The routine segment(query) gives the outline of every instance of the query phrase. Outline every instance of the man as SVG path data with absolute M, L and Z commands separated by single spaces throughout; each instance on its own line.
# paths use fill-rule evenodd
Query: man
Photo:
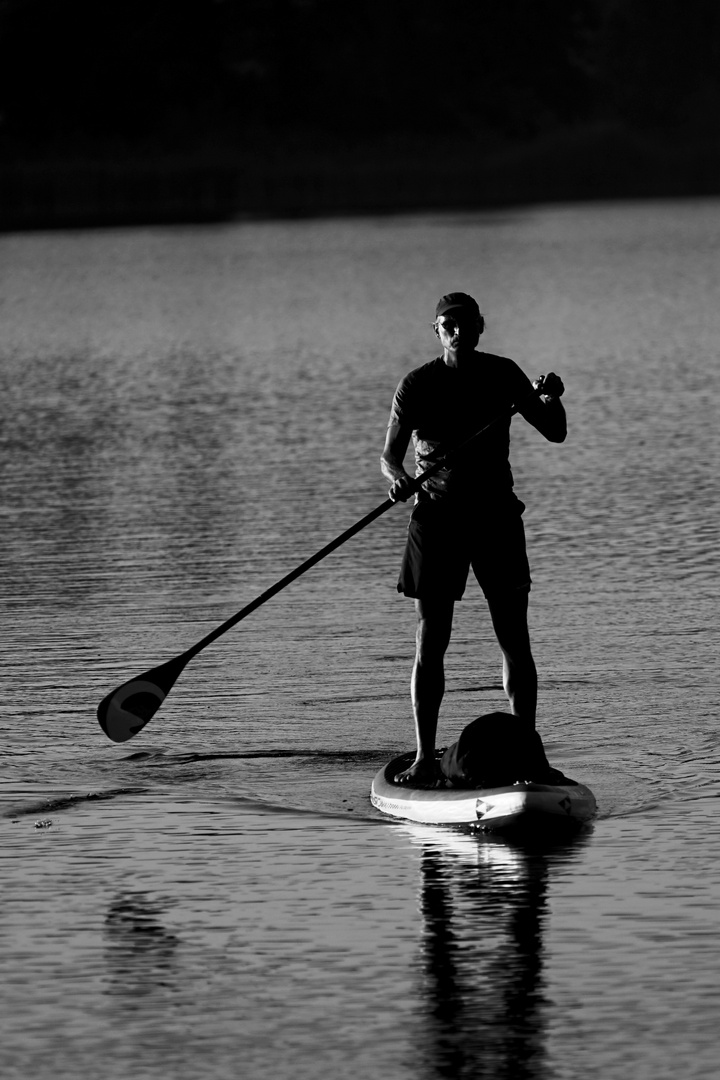
M 462 598 L 471 565 L 484 593 L 503 658 L 503 683 L 512 713 L 535 724 L 537 677 L 529 640 L 527 610 L 531 582 L 522 519 L 524 504 L 515 496 L 509 458 L 511 406 L 550 441 L 561 442 L 566 438 L 566 414 L 560 398 L 565 389 L 560 378 L 552 373 L 532 383 L 513 360 L 476 350 L 485 323 L 475 299 L 457 291 L 440 298 L 433 325 L 444 355 L 410 372 L 400 383 L 395 394 L 380 468 L 392 485 L 388 496 L 394 501 L 406 501 L 412 493 L 412 479 L 402 465 L 412 436 L 418 474 L 451 449 L 497 418 L 497 422 L 419 489 L 410 522 L 397 591 L 415 599 L 418 623 L 411 691 L 417 743 L 416 759 L 409 769 L 395 777 L 396 782 L 436 782 L 435 741 L 439 711 L 444 691 L 444 656 L 450 640 L 455 602 Z

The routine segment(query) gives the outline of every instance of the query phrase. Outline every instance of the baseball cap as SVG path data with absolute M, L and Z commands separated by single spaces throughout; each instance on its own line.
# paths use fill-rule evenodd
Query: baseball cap
M 470 296 L 461 292 L 455 292 L 444 295 L 439 301 L 436 306 L 435 315 L 436 319 L 442 315 L 453 311 L 458 315 L 461 311 L 480 319 L 481 315 L 477 302 Z

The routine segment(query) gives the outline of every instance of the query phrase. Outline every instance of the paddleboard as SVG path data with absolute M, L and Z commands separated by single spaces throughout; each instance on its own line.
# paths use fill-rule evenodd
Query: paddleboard
M 579 826 L 592 819 L 597 809 L 595 797 L 589 788 L 579 783 L 553 785 L 531 782 L 517 782 L 510 786 L 482 789 L 451 787 L 430 789 L 396 784 L 393 779 L 396 774 L 409 767 L 416 755 L 407 753 L 392 760 L 377 773 L 371 785 L 371 803 L 381 812 L 399 819 L 430 824 L 470 826 L 486 831 L 566 829 Z

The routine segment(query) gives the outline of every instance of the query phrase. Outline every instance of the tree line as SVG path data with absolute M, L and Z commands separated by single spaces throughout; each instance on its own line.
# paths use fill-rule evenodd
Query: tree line
M 0 0 L 0 145 L 12 151 L 47 152 L 75 146 L 151 146 L 180 149 L 219 139 L 240 145 L 257 140 L 319 138 L 343 142 L 403 135 L 498 141 L 524 140 L 553 129 L 607 120 L 654 131 L 717 132 L 720 121 L 720 4 L 713 0 L 452 0 L 188 0 Z

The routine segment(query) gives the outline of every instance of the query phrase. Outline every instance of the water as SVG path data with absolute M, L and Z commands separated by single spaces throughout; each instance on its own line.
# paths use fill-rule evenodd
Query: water
M 535 209 L 515 213 L 4 236 L 0 344 L 0 590 L 4 630 L 0 1044 L 2 1077 L 368 1077 L 627 1077 L 714 1077 L 720 964 L 720 737 L 718 733 L 717 558 L 720 206 L 714 201 Z M 194 660 L 148 728 L 130 745 L 109 744 L 93 718 L 98 701 L 111 687 L 189 646 L 386 497 L 378 463 L 392 392 L 403 373 L 435 355 L 429 326 L 436 297 L 452 288 L 475 293 L 489 321 L 485 347 L 514 357 L 531 376 L 554 369 L 565 381 L 571 435 L 557 447 L 514 420 L 512 455 L 533 567 L 531 629 L 540 676 L 540 724 L 552 763 L 594 788 L 601 814 L 591 830 L 564 846 L 532 848 L 383 820 L 368 804 L 369 781 L 383 762 L 412 744 L 407 684 L 413 649 L 413 606 L 394 591 L 408 508 L 393 509 Z M 459 609 L 449 657 L 441 743 L 477 714 L 503 706 L 499 658 L 482 597 L 472 588 Z

